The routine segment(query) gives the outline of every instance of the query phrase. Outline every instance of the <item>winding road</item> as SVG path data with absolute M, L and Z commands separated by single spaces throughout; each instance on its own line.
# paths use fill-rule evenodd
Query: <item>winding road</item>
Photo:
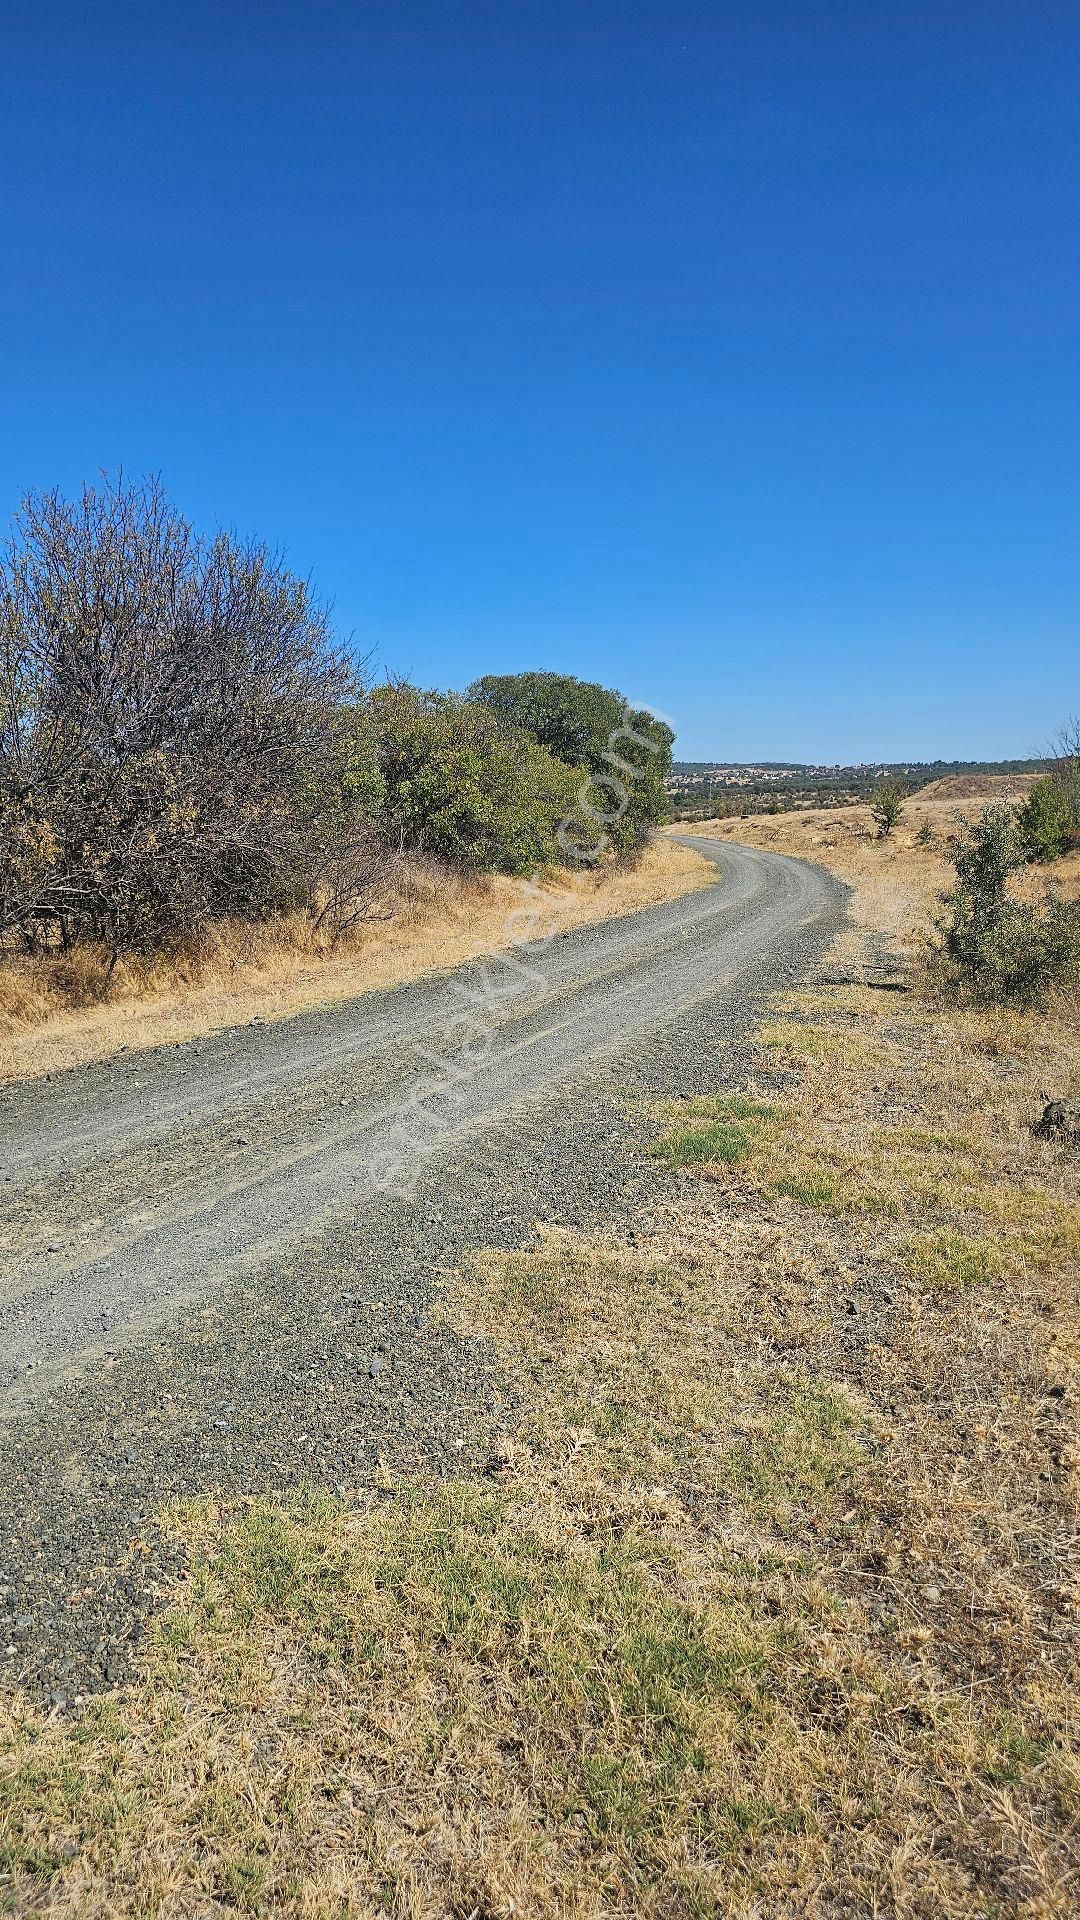
M 437 1273 L 479 1244 L 519 1244 L 539 1218 L 590 1226 L 628 1217 L 649 1177 L 626 1150 L 626 1095 L 702 1091 L 731 1084 L 755 1009 L 821 954 L 844 914 L 844 888 L 817 868 L 741 846 L 682 836 L 718 865 L 717 884 L 683 898 L 340 1005 L 0 1088 L 0 1524 L 7 1538 L 0 1590 L 13 1614 L 6 1659 L 23 1685 L 88 1688 L 107 1682 L 157 1590 L 153 1576 L 135 1594 L 123 1584 L 118 1543 L 167 1494 L 315 1479 L 354 1485 L 386 1453 L 440 1469 L 482 1449 L 502 1407 L 489 1356 L 439 1323 Z M 54 1595 L 74 1580 L 84 1602 L 62 1613 Z
M 604 922 L 463 969 L 273 1025 L 250 1026 L 146 1054 L 128 1055 L 42 1083 L 24 1083 L 0 1093 L 4 1188 L 0 1213 L 0 1391 L 127 1337 L 249 1269 L 287 1256 L 297 1238 L 357 1207 L 375 1184 L 407 1192 L 413 1173 L 468 1133 L 558 1085 L 706 995 L 738 990 L 740 975 L 784 936 L 818 916 L 829 894 L 822 876 L 809 866 L 732 845 L 686 840 L 717 861 L 723 884 L 630 916 Z

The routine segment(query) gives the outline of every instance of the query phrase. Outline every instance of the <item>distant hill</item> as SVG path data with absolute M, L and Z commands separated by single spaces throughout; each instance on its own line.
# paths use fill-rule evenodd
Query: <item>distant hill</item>
M 947 775 L 919 789 L 920 800 L 947 800 L 951 801 L 984 800 L 1013 797 L 1025 794 L 1038 776 L 1039 768 L 1025 769 L 1006 773 L 976 773 Z
M 666 784 L 670 814 L 675 819 L 722 817 L 734 814 L 784 812 L 798 808 L 853 805 L 864 801 L 883 778 L 898 781 L 908 793 L 933 789 L 934 797 L 960 799 L 992 794 L 995 784 L 1004 780 L 1029 781 L 1051 763 L 1042 759 L 1017 760 L 994 762 L 870 762 L 846 765 L 780 762 L 733 763 L 711 762 L 675 762 Z
M 750 763 L 674 761 L 671 778 L 712 773 L 745 776 L 749 782 L 761 776 L 783 774 L 801 774 L 822 779 L 841 780 L 845 777 L 905 777 L 926 784 L 933 780 L 954 776 L 983 775 L 1036 774 L 1045 770 L 1051 763 L 1045 759 L 1019 759 L 994 762 L 937 761 L 930 763 L 906 762 L 895 763 L 873 762 L 829 765 L 825 764 L 763 761 Z

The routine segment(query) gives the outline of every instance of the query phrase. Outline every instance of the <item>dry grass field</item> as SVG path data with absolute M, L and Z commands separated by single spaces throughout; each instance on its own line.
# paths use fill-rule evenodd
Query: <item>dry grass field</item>
M 471 880 L 413 861 L 372 918 L 335 943 L 317 935 L 307 915 L 284 916 L 263 926 L 221 923 L 184 952 L 140 965 L 122 961 L 108 980 L 106 955 L 91 947 L 44 960 L 0 959 L 0 1077 L 27 1076 L 68 1068 L 119 1050 L 160 1046 L 258 1018 L 271 1019 L 455 966 L 508 944 L 507 922 L 515 909 L 538 904 L 522 882 L 497 876 Z M 716 870 L 698 855 L 658 837 L 635 865 L 570 876 L 563 873 L 541 876 L 544 895 L 535 936 L 628 913 L 713 883 Z
M 367 1505 L 321 1499 L 178 1512 L 192 1572 L 155 1633 L 138 1684 L 66 1721 L 10 1712 L 0 1742 L 0 1859 L 12 1911 L 178 1920 L 220 1914 L 558 1920 L 864 1920 L 1066 1920 L 1080 1909 L 1080 1755 L 1077 1748 L 1080 1160 L 1030 1132 L 1046 1098 L 1080 1089 L 1080 1034 L 1074 1005 L 1036 1014 L 955 1012 L 922 993 L 914 966 L 897 992 L 880 985 L 888 941 L 917 950 L 946 870 L 938 851 L 914 843 L 929 797 L 888 843 L 870 842 L 855 811 L 726 825 L 754 843 L 813 852 L 856 884 L 853 924 L 815 982 L 781 997 L 762 1024 L 753 1074 L 714 1097 L 627 1111 L 627 1149 L 671 1168 L 668 1195 L 628 1238 L 542 1236 L 518 1253 L 487 1253 L 447 1280 L 446 1313 L 495 1343 L 526 1410 L 482 1482 L 373 1489 Z
M 685 832 L 736 841 L 815 861 L 835 872 L 855 888 L 854 926 L 879 931 L 913 954 L 920 946 L 938 900 L 950 877 L 947 842 L 961 819 L 975 816 L 990 804 L 1021 800 L 1032 785 L 1034 776 L 951 776 L 924 788 L 905 804 L 902 821 L 886 841 L 879 841 L 869 806 L 816 809 L 692 824 Z M 1078 854 L 1054 868 L 1054 878 L 1064 891 L 1080 892 L 1080 858 Z M 1043 875 L 1034 869 L 1027 885 L 1039 887 Z

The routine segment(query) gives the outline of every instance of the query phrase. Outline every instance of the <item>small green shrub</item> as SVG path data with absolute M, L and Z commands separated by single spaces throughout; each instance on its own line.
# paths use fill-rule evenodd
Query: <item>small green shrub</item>
M 940 925 L 941 941 L 935 957 L 945 984 L 953 996 L 984 1004 L 1012 1001 L 1029 1004 L 1042 1000 L 1052 988 L 1080 984 L 1080 906 L 1049 894 L 1040 907 L 1019 903 L 1008 894 L 1009 877 L 1027 858 L 1016 813 L 1008 807 L 988 808 L 979 821 L 964 825 L 951 844 L 957 884 L 946 897 L 947 918 Z
M 871 812 L 877 824 L 880 838 L 887 837 L 902 818 L 905 798 L 904 789 L 897 781 L 887 780 L 880 783 L 873 791 L 870 798 Z
M 1065 786 L 1051 774 L 1036 780 L 1027 798 L 1018 809 L 1018 827 L 1022 843 L 1029 858 L 1036 862 L 1049 863 L 1064 856 L 1077 841 L 1077 831 Z

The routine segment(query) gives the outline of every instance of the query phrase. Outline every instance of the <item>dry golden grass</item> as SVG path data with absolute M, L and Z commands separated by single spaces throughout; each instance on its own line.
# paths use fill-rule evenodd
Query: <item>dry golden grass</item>
M 314 933 L 307 915 L 284 916 L 266 926 L 220 923 L 195 949 L 142 966 L 121 962 L 109 981 L 105 956 L 89 948 L 42 962 L 0 961 L 0 1078 L 57 1070 L 106 1056 L 124 1046 L 134 1050 L 174 1042 L 254 1018 L 273 1019 L 457 965 L 508 944 L 507 918 L 528 901 L 524 883 L 498 876 L 471 880 L 417 863 L 407 870 L 377 917 L 334 945 Z M 699 856 L 658 837 L 636 865 L 575 875 L 547 875 L 537 935 L 628 913 L 713 883 L 716 870 Z
M 1067 1505 L 1062 1368 L 1040 1294 L 917 1293 L 848 1302 L 867 1276 L 835 1222 L 693 1181 L 627 1245 L 549 1235 L 528 1251 L 482 1255 L 452 1290 L 448 1311 L 496 1342 L 530 1409 L 484 1483 L 391 1489 L 357 1512 L 323 1498 L 178 1513 L 193 1559 L 187 1588 L 158 1628 L 139 1684 L 66 1724 L 16 1710 L 0 1734 L 0 1851 L 12 1905 L 62 1916 L 326 1915 L 606 1917 L 902 1915 L 907 1920 L 983 1920 L 988 1913 L 1061 1920 L 1076 1910 L 1080 1781 L 1071 1723 L 1075 1518 Z
M 1014 801 L 1027 795 L 1040 776 L 1033 773 L 1004 775 L 984 774 L 957 774 L 944 776 L 922 788 L 917 796 L 920 801 L 946 800 L 952 803 L 986 805 L 1003 800 Z
M 853 888 L 852 912 L 853 936 L 837 950 L 861 953 L 859 936 L 868 931 L 883 936 L 910 957 L 919 952 L 941 896 L 953 877 L 947 847 L 960 822 L 978 816 L 987 805 L 1023 798 L 1034 777 L 980 776 L 939 781 L 906 801 L 902 821 L 886 840 L 879 839 L 869 806 L 798 810 L 783 814 L 697 823 L 678 830 L 736 841 L 810 860 L 837 874 Z M 1080 852 L 1048 868 L 1028 868 L 1017 882 L 1020 896 L 1040 897 L 1048 881 L 1068 896 L 1080 897 Z M 920 843 L 926 832 L 933 836 L 933 844 Z
M 876 1221 L 894 1257 L 902 1245 L 915 1272 L 994 1277 L 1011 1264 L 1039 1274 L 1080 1258 L 1080 1174 L 1059 1153 L 1036 1142 L 1030 1130 L 1046 1101 L 1080 1086 L 1080 1020 L 1074 998 L 1037 1014 L 1008 1008 L 956 1011 L 912 992 L 903 998 L 869 986 L 845 985 L 802 990 L 781 1003 L 759 1034 L 764 1073 L 784 1086 L 780 1105 L 750 1129 L 741 1150 L 717 1157 L 712 1173 L 752 1184 L 763 1194 Z M 951 874 L 944 848 L 958 818 L 999 797 L 1006 782 L 943 782 L 948 798 L 917 796 L 888 840 L 877 839 L 868 808 L 812 811 L 721 823 L 725 836 L 819 860 L 852 885 L 851 923 L 833 951 L 857 980 L 874 978 L 883 950 L 919 962 Z M 1050 869 L 1051 882 L 1067 896 L 1080 897 L 1080 855 Z M 1020 886 L 1035 892 L 1046 886 L 1047 870 L 1027 870 Z M 668 1113 L 668 1129 L 686 1129 L 687 1117 Z M 921 843 L 926 825 L 936 834 L 935 848 Z M 919 987 L 917 963 L 908 984 Z
M 994 1239 L 994 1263 L 1020 1263 L 1036 1274 L 1080 1256 L 1080 1173 L 1064 1156 L 1032 1139 L 1031 1127 L 1051 1093 L 1080 1083 L 1080 1039 L 1069 1007 L 1052 1016 L 955 1015 L 926 1006 L 884 1007 L 873 988 L 845 986 L 792 994 L 760 1032 L 763 1080 L 756 1117 L 735 1116 L 734 1141 L 709 1157 L 695 1143 L 731 1118 L 731 1096 L 694 1100 L 659 1109 L 662 1152 L 677 1164 L 705 1163 L 711 1175 L 841 1215 L 861 1215 L 878 1221 L 879 1255 L 920 1231 Z

